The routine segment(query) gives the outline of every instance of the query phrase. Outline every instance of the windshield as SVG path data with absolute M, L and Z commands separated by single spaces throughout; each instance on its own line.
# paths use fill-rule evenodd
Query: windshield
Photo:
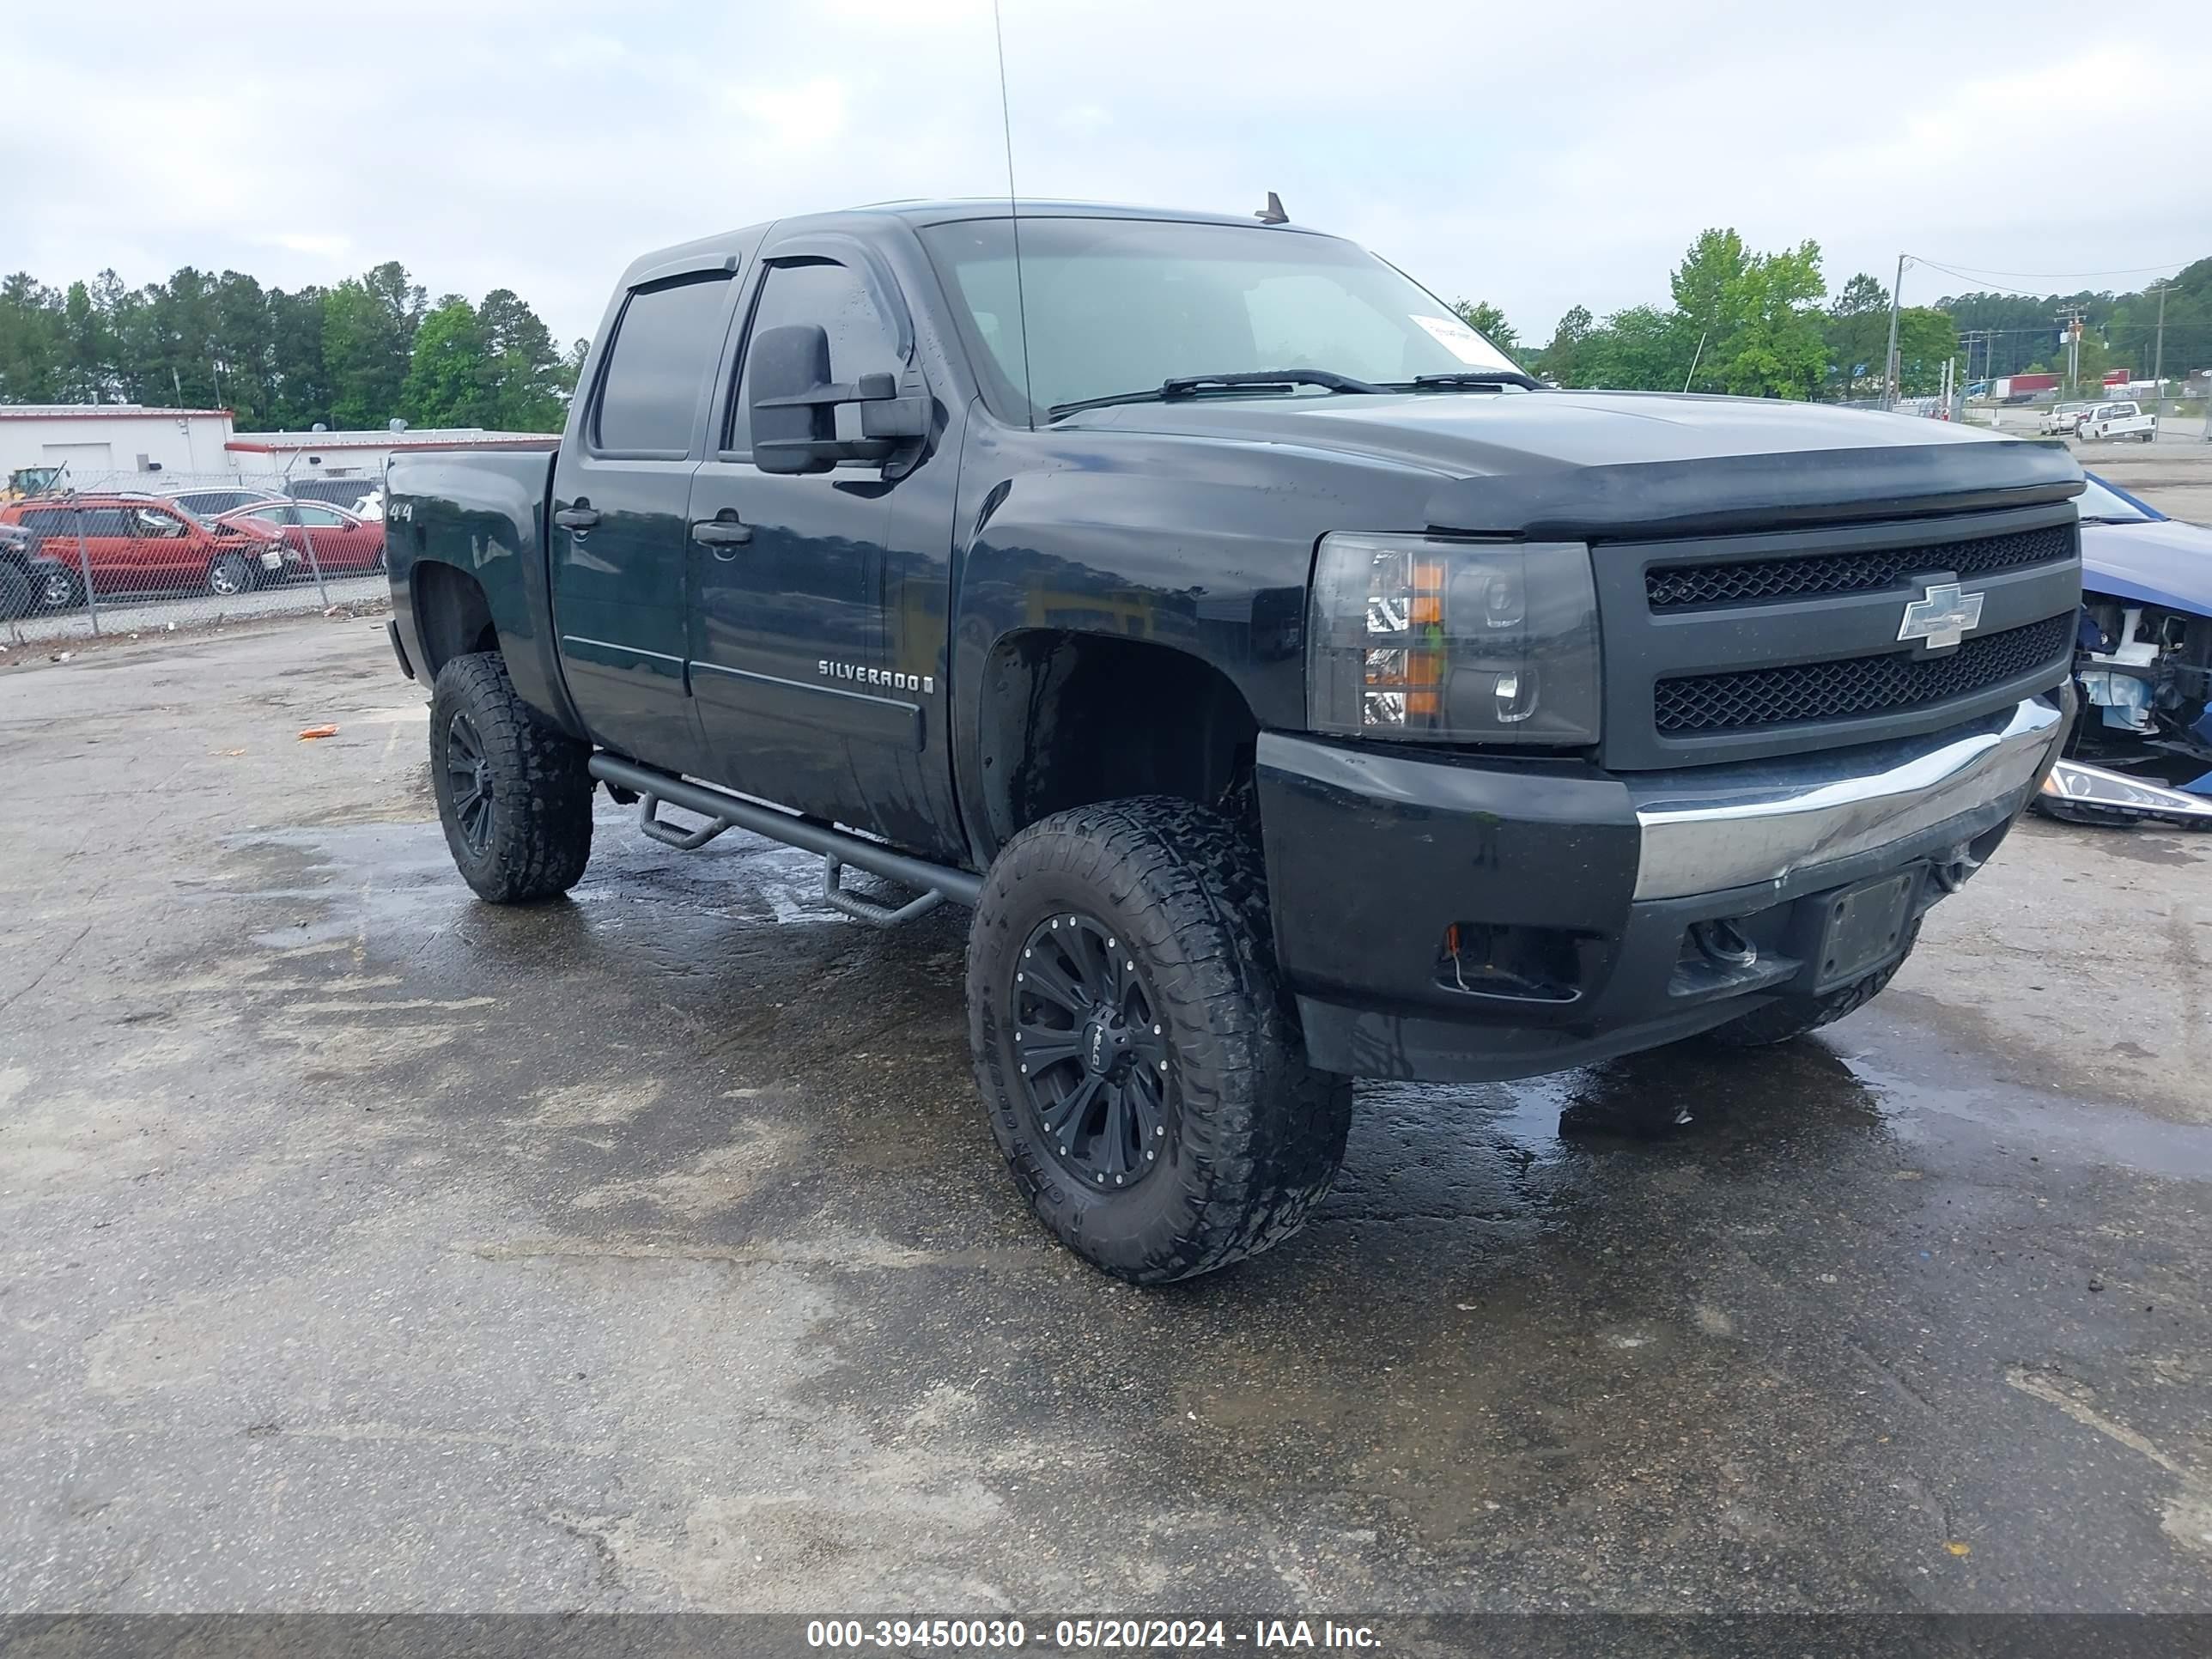
M 1028 404 L 1038 410 L 1157 386 L 1170 378 L 1293 369 L 1321 370 L 1371 383 L 1411 382 L 1416 376 L 1513 368 L 1510 360 L 1429 293 L 1362 248 L 1332 237 L 1251 227 L 1115 219 L 1026 217 L 1020 219 L 1021 288 L 1017 295 L 1012 225 L 1002 218 L 926 227 L 920 234 L 955 305 L 994 406 L 1016 416 L 1024 412 L 1022 307 L 1026 306 Z
M 2084 492 L 2077 499 L 2080 515 L 2084 521 L 2106 522 L 2154 522 L 2154 515 L 2135 506 L 2093 476 L 2087 478 Z

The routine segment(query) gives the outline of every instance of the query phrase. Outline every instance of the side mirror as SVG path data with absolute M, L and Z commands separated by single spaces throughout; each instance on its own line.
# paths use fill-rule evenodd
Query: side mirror
M 754 463 L 764 472 L 793 474 L 828 471 L 841 459 L 888 461 L 898 448 L 927 436 L 928 399 L 921 396 L 900 398 L 896 376 L 884 371 L 863 374 L 850 385 L 831 383 L 827 331 L 816 325 L 793 325 L 765 331 L 752 343 L 749 362 L 751 448 Z M 850 403 L 861 406 L 861 438 L 839 441 L 836 434 L 836 408 Z
M 830 382 L 830 352 L 826 330 L 817 325 L 796 325 L 766 330 L 753 341 L 749 362 L 751 448 L 756 465 L 764 472 L 795 474 L 830 471 L 836 456 L 818 452 L 835 447 L 835 403 L 813 401 L 810 395 Z

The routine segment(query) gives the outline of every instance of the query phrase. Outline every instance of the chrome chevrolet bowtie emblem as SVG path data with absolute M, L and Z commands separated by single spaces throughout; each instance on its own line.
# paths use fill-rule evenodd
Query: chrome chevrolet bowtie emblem
M 1901 641 L 1922 641 L 1932 651 L 1958 647 L 1964 635 L 1978 626 L 1985 596 L 1979 592 L 1965 593 L 1957 582 L 1929 585 L 1922 598 L 1906 605 L 1897 637 Z

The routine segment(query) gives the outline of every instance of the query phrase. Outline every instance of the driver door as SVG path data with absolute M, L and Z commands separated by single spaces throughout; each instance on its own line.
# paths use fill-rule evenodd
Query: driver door
M 767 474 L 752 463 L 748 404 L 751 345 L 765 331 L 790 324 L 817 324 L 829 333 L 831 377 L 840 382 L 902 367 L 892 323 L 880 313 L 858 268 L 830 257 L 771 258 L 756 273 L 734 386 L 724 398 L 719 441 L 691 480 L 690 669 L 703 749 L 714 781 L 813 816 L 912 840 L 878 820 L 885 766 L 912 768 L 924 744 L 925 702 L 943 707 L 935 674 L 907 673 L 888 662 L 884 628 L 884 545 L 902 482 L 886 481 L 882 463 L 843 462 L 825 473 Z M 857 410 L 837 410 L 840 435 L 857 435 Z

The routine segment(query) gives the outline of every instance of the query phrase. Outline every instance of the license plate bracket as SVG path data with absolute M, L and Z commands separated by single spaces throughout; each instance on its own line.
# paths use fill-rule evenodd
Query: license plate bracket
M 1814 994 L 1819 995 L 1855 982 L 1895 957 L 1903 947 L 1906 927 L 1923 872 L 1919 866 L 1872 879 L 1823 896 L 1817 947 L 1811 957 Z

